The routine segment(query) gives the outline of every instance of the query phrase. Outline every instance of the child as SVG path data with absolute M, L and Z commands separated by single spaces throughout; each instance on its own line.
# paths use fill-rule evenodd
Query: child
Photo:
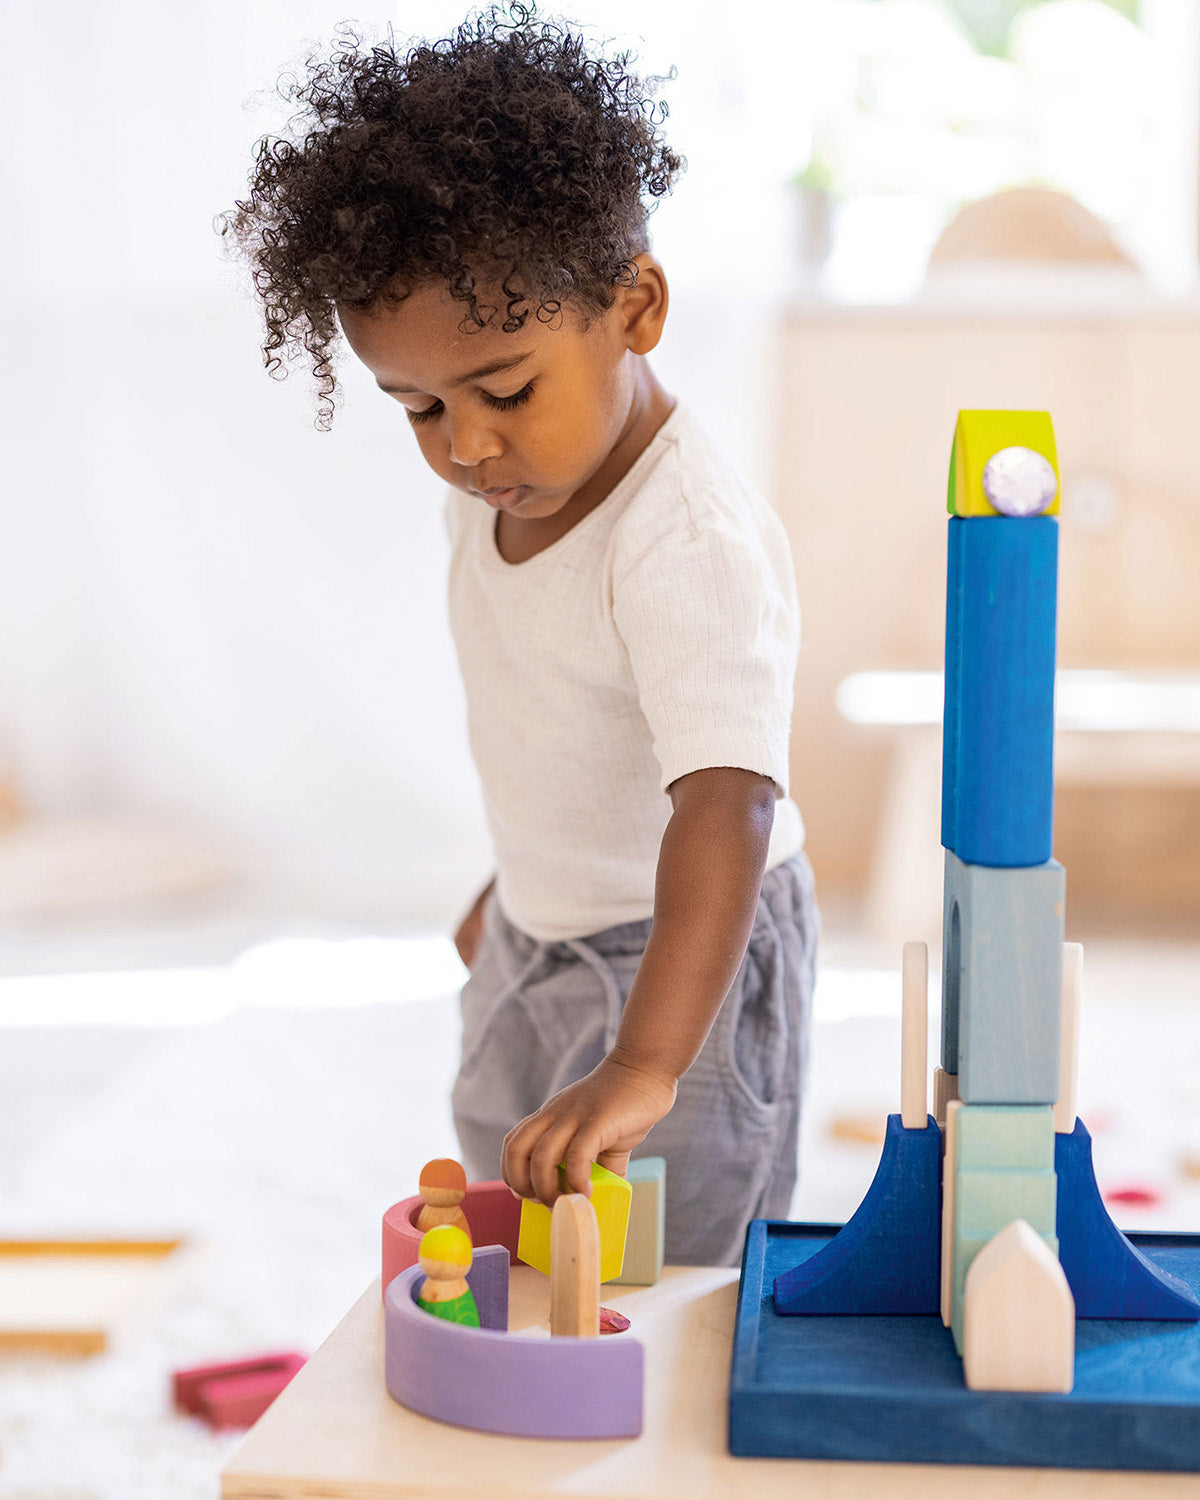
M 805 1063 L 818 920 L 799 811 L 787 795 L 787 748 L 798 626 L 791 558 L 779 520 L 713 449 L 701 424 L 662 387 L 646 360 L 662 333 L 669 298 L 663 268 L 648 249 L 647 201 L 665 194 L 683 164 L 662 141 L 650 86 L 628 72 L 628 57 L 591 56 L 578 35 L 515 2 L 471 18 L 448 40 L 401 55 L 390 44 L 359 52 L 353 37 L 293 89 L 309 112 L 300 137 L 261 143 L 250 194 L 225 223 L 252 262 L 267 318 L 266 364 L 307 351 L 330 422 L 336 386 L 330 354 L 339 334 L 406 414 L 426 461 L 449 485 L 450 613 L 498 869 L 455 935 L 470 976 L 462 992 L 463 1050 L 452 1104 L 471 1178 L 503 1176 L 517 1193 L 552 1203 L 561 1182 L 586 1193 L 591 1161 L 624 1173 L 632 1151 L 667 1158 L 667 1259 L 673 1263 L 736 1264 L 749 1218 L 787 1216 L 796 1174 L 800 1086 Z

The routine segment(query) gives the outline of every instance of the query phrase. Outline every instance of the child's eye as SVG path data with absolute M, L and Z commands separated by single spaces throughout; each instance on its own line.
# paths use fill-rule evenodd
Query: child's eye
M 483 392 L 487 404 L 497 410 L 509 410 L 522 405 L 530 399 L 533 389 L 533 383 L 531 382 L 519 391 L 508 397 L 496 397 Z
M 533 391 L 533 383 L 529 382 L 523 389 L 507 397 L 498 397 L 481 391 L 484 400 L 492 409 L 503 410 L 511 410 L 524 404 L 530 399 Z M 442 401 L 436 401 L 429 407 L 418 411 L 406 408 L 408 418 L 411 423 L 417 424 L 441 415 L 444 409 Z
M 438 401 L 428 408 L 417 411 L 406 408 L 408 417 L 411 423 L 416 424 L 440 414 L 442 410 L 442 403 Z

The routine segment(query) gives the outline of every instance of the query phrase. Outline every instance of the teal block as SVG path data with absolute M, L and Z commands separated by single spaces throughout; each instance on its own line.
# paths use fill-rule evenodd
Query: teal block
M 1017 1218 L 1025 1219 L 1038 1234 L 1054 1234 L 1056 1224 L 1056 1177 L 1052 1169 L 1047 1171 L 1011 1171 L 955 1172 L 954 1236 L 983 1236 L 985 1240 Z
M 1057 1179 L 1053 1166 L 1023 1170 L 965 1170 L 958 1155 L 958 1141 L 956 1121 L 956 1157 L 951 1254 L 951 1326 L 957 1348 L 961 1351 L 962 1303 L 967 1271 L 975 1255 L 999 1232 L 1017 1218 L 1025 1219 L 1057 1255 L 1056 1221 L 1057 1211 Z M 959 1119 L 968 1112 L 965 1105 L 959 1112 Z M 987 1134 L 975 1129 L 976 1137 Z
M 632 1189 L 632 1195 L 622 1274 L 612 1280 L 611 1285 L 654 1285 L 662 1275 L 665 1251 L 665 1181 L 666 1163 L 663 1157 L 649 1157 L 630 1161 L 626 1175 Z
M 1055 1166 L 1055 1134 L 1053 1112 L 1051 1105 L 962 1104 L 957 1112 L 955 1126 L 955 1155 L 958 1168 L 971 1171 L 1048 1170 Z
M 1008 868 L 966 864 L 948 849 L 945 854 L 943 973 L 943 1069 L 958 1076 L 959 1094 L 964 1103 L 1005 1104 L 1053 1104 L 1058 1092 L 1065 870 L 1055 859 L 1032 867 Z

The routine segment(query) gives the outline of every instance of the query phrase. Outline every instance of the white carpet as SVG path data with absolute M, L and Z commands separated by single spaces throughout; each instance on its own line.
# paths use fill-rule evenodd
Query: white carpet
M 21 1043 L 25 1095 L 43 1096 L 35 1134 L 6 1183 L 1 1231 L 7 1234 L 149 1236 L 185 1232 L 206 1247 L 196 1271 L 151 1327 L 132 1331 L 112 1353 L 86 1361 L 0 1359 L 0 1496 L 13 1500 L 214 1500 L 220 1467 L 235 1441 L 170 1413 L 170 1370 L 280 1348 L 313 1349 L 378 1270 L 379 1219 L 384 1207 L 411 1192 L 422 1163 L 454 1148 L 447 1098 L 458 1038 L 452 995 L 439 998 L 333 1009 L 242 1008 L 210 1023 L 122 1033 L 65 1026 L 43 1031 L 0 1031 L 0 1049 L 12 1038 Z M 159 977 L 161 1005 L 195 1003 L 196 976 Z M 312 953 L 294 985 L 304 992 L 312 978 Z M 88 1070 L 98 1059 L 103 1078 Z
M 238 1437 L 214 1435 L 169 1410 L 170 1370 L 277 1348 L 313 1349 L 377 1272 L 380 1214 L 411 1191 L 423 1161 L 455 1150 L 447 1100 L 457 1042 L 454 959 L 449 946 L 380 941 L 271 944 L 226 970 L 0 981 L 0 1234 L 186 1234 L 206 1245 L 204 1261 L 151 1325 L 132 1331 L 111 1353 L 85 1362 L 0 1358 L 0 1495 L 5 1500 L 215 1500 L 220 1468 Z M 1190 1004 L 1195 954 L 1154 995 L 1127 1001 L 1145 966 L 1107 966 L 1088 1001 L 1084 1024 L 1081 1112 L 1108 1126 L 1096 1139 L 1103 1178 L 1150 1182 L 1167 1195 L 1160 1208 L 1122 1219 L 1160 1227 L 1200 1227 L 1200 1192 L 1175 1173 L 1176 1152 L 1200 1129 L 1200 1008 Z M 896 973 L 830 968 L 822 976 L 798 1216 L 838 1220 L 854 1209 L 875 1168 L 876 1149 L 831 1141 L 828 1122 L 841 1112 L 882 1114 L 895 1108 L 899 997 Z M 99 1003 L 114 1021 L 88 1025 Z

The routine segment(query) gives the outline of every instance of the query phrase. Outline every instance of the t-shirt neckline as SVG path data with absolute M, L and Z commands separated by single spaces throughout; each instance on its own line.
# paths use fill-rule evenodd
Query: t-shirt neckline
M 497 538 L 499 511 L 481 528 L 484 560 L 495 571 L 514 573 L 534 567 L 542 558 L 551 558 L 566 546 L 572 538 L 585 533 L 594 518 L 612 511 L 612 502 L 642 482 L 646 473 L 657 461 L 665 444 L 673 440 L 678 426 L 684 421 L 682 401 L 676 400 L 674 407 L 626 473 L 603 500 L 584 517 L 547 547 L 520 562 L 510 563 L 500 553 Z

